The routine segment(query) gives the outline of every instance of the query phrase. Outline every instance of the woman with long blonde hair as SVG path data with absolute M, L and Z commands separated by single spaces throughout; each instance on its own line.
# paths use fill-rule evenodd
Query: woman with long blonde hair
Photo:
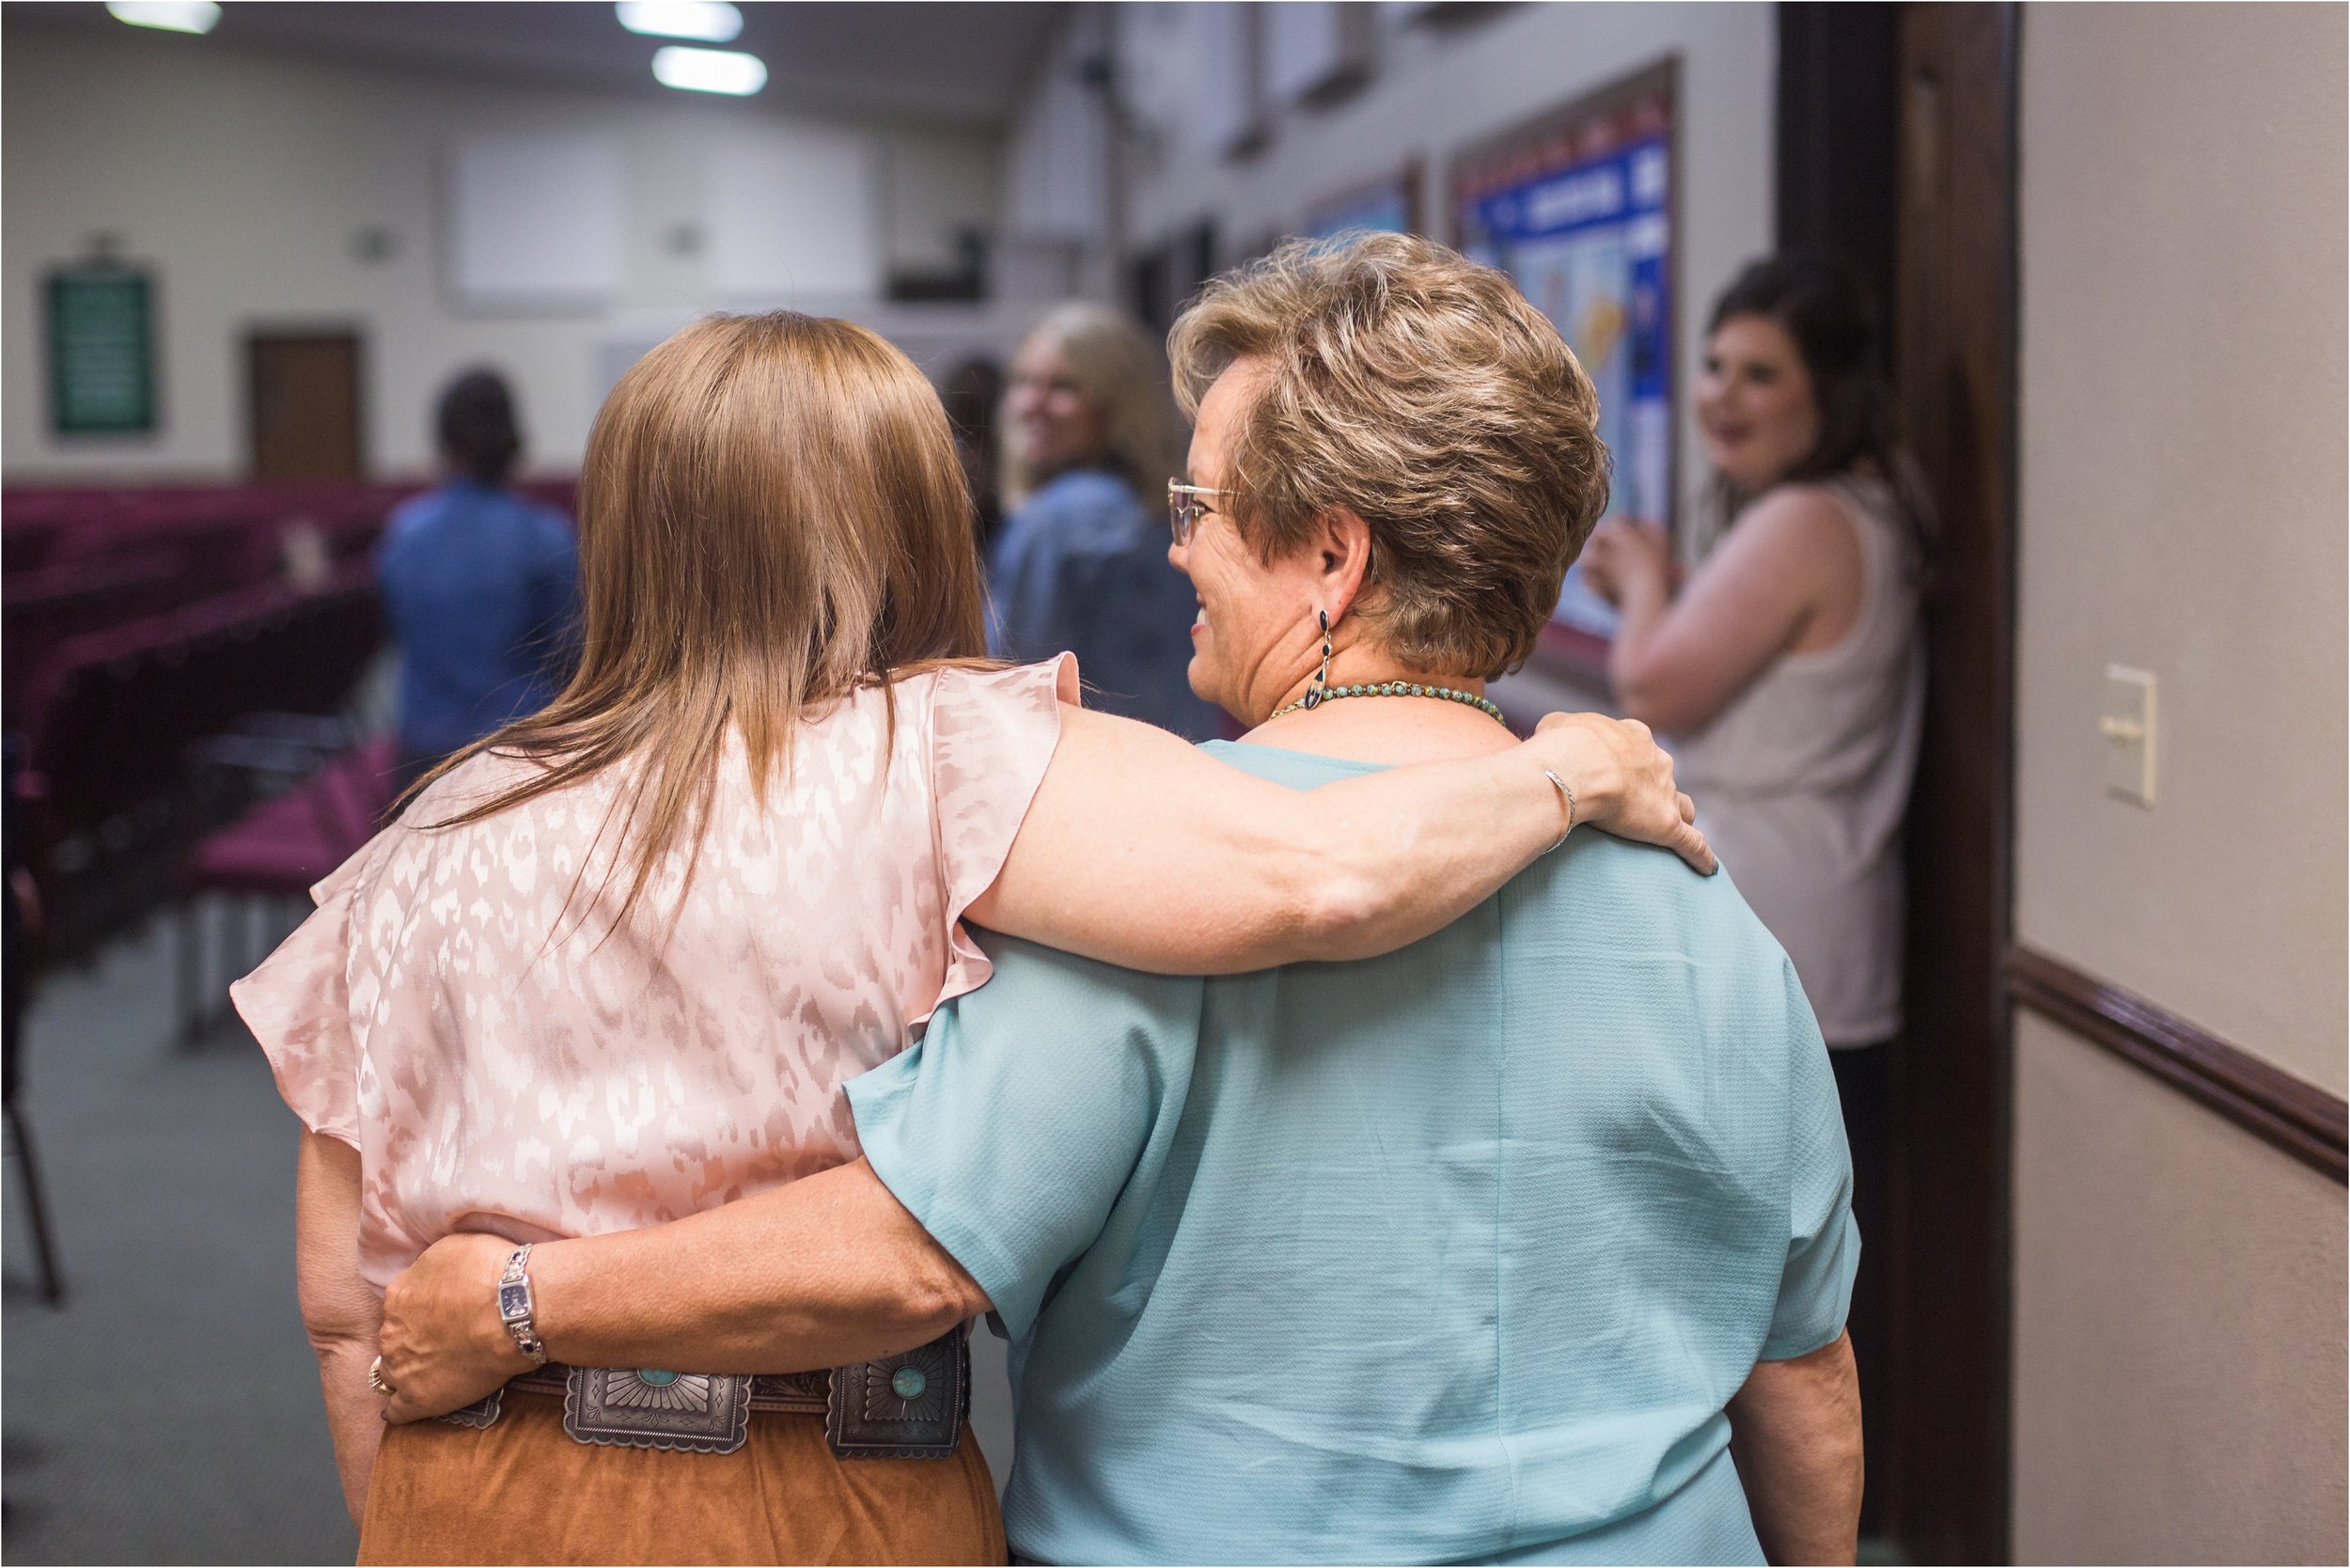
M 779 1376 L 542 1365 L 452 1420 L 384 1430 L 375 1343 L 384 1284 L 442 1235 L 490 1230 L 514 1244 L 495 1300 L 484 1300 L 525 1356 L 543 1362 L 528 1275 L 532 1244 L 678 1219 L 855 1159 L 843 1082 L 904 1049 L 938 1005 L 987 978 L 965 918 L 1102 960 L 1165 972 L 1220 972 L 1390 950 L 1469 909 L 1579 821 L 1710 858 L 1645 731 L 1599 718 L 1552 719 L 1532 741 L 1489 759 L 1394 770 L 1305 795 L 1224 766 L 1158 730 L 1080 709 L 1071 660 L 1011 668 L 986 663 L 968 500 L 939 400 L 904 355 L 857 325 L 782 312 L 703 321 L 657 347 L 615 387 L 590 436 L 580 485 L 583 663 L 558 699 L 452 760 L 384 833 L 316 889 L 319 911 L 234 993 L 305 1130 L 297 1172 L 298 1278 L 364 1561 L 1001 1561 L 1005 1551 L 991 1478 L 964 1424 L 962 1329 L 907 1357 Z
M 1189 687 L 1190 631 L 1198 605 L 1189 585 L 1167 559 L 1167 538 L 1154 503 L 1158 485 L 1183 468 L 1181 427 L 1160 349 L 1136 321 L 1107 306 L 1075 301 L 1054 308 L 1026 336 L 1014 358 L 1002 417 L 1007 519 L 990 555 L 994 651 L 1005 657 L 1027 661 L 1073 651 L 1086 672 L 1095 706 L 1198 740 L 1223 732 L 1216 714 Z

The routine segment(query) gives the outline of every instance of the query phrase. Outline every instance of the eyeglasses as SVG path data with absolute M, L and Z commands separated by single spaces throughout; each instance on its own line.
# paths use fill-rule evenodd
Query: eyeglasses
M 1170 525 L 1175 543 L 1180 547 L 1187 546 L 1200 517 L 1213 512 L 1216 509 L 1203 504 L 1200 497 L 1221 497 L 1229 493 L 1223 490 L 1183 483 L 1170 479 L 1167 488 Z

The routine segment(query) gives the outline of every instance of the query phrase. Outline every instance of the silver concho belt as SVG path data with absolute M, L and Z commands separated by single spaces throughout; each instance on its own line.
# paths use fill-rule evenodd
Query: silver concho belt
M 969 1404 L 966 1325 L 937 1340 L 897 1356 L 822 1372 L 773 1375 L 683 1373 L 658 1369 L 580 1368 L 551 1364 L 515 1378 L 481 1401 L 442 1417 L 445 1421 L 478 1430 L 498 1420 L 508 1390 L 561 1397 L 565 1431 L 579 1443 L 727 1454 L 744 1446 L 753 1410 L 824 1416 L 828 1444 L 838 1457 L 946 1458 L 954 1454 Z

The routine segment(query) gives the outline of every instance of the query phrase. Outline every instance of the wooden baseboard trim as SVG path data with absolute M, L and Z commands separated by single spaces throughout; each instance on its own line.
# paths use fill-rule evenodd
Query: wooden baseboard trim
M 2293 1075 L 2132 994 L 2025 946 L 2010 949 L 2007 965 L 2011 996 L 2017 1004 L 2120 1056 L 2334 1180 L 2350 1185 L 2350 1111 L 2343 1099 Z

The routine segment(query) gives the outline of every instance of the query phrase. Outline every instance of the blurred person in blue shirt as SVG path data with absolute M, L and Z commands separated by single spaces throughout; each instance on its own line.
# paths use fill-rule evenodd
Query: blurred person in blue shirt
M 577 606 L 577 550 L 573 531 L 559 513 L 506 487 L 523 446 L 510 391 L 501 376 L 486 368 L 462 374 L 441 396 L 435 428 L 447 476 L 440 486 L 396 508 L 379 550 L 380 588 L 387 619 L 402 657 L 399 698 L 400 784 L 411 782 L 450 754 L 550 700 L 559 690 L 573 656 Z
M 1026 337 L 1014 359 L 1004 406 L 1004 495 L 1011 510 L 990 554 L 991 651 L 999 657 L 1029 663 L 1065 651 L 1075 653 L 1093 706 L 1200 740 L 1223 733 L 1216 712 L 1193 695 L 1187 676 L 1198 602 L 1189 583 L 1168 561 L 1159 490 L 1181 467 L 1180 430 L 1157 349 L 1140 326 L 1105 306 L 1073 302 L 1055 308 Z

